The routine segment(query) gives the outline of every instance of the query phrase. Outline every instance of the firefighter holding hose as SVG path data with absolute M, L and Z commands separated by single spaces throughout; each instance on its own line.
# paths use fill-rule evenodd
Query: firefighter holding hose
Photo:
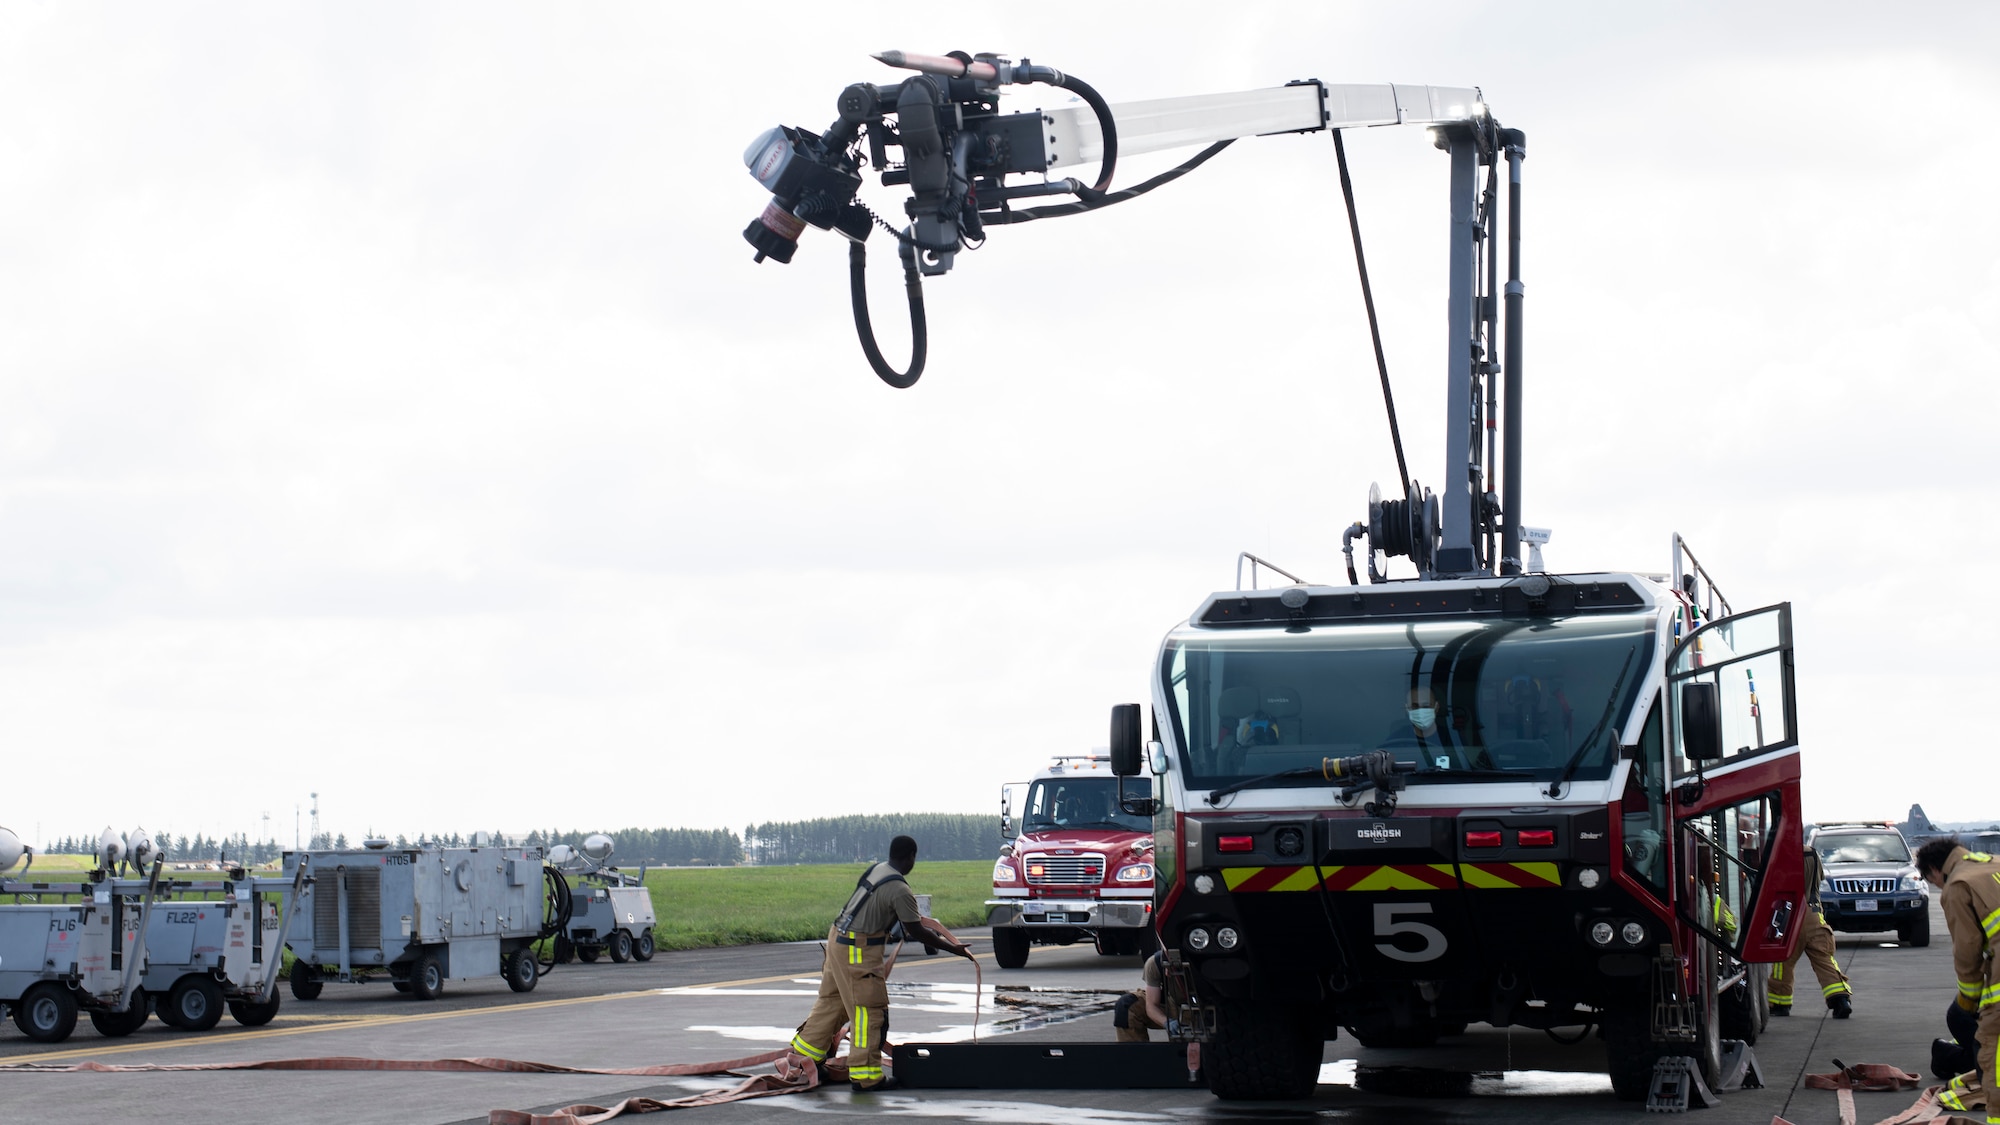
M 1970 851 L 1953 837 L 1928 842 L 1917 852 L 1916 863 L 1922 877 L 1941 890 L 1941 906 L 1951 936 L 1957 989 L 1955 1012 L 1977 1017 L 1977 1070 L 1956 1076 L 1940 1097 L 1940 1105 L 1962 1113 L 1974 1093 L 1983 1091 L 1983 1079 L 1994 1076 L 1996 1049 L 2000 1044 L 2000 972 L 1991 943 L 2000 932 L 2000 860 L 1986 853 Z M 1985 1117 L 1989 1125 L 2000 1125 L 2000 1109 L 1988 1094 Z
M 828 934 L 820 988 L 814 1007 L 791 1039 L 790 1049 L 817 1064 L 826 1062 L 844 1026 L 851 1024 L 847 1071 L 850 1087 L 858 1092 L 883 1089 L 887 1081 L 881 1063 L 881 1049 L 888 1025 L 885 956 L 892 930 L 900 926 L 904 936 L 932 952 L 949 944 L 926 927 L 906 878 L 915 865 L 918 848 L 914 838 L 899 835 L 891 841 L 888 861 L 875 864 L 863 874 Z

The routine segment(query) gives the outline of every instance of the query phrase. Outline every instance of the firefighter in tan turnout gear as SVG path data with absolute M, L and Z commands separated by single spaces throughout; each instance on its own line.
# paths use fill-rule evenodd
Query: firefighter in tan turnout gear
M 790 1042 L 790 1049 L 818 1064 L 826 1062 L 844 1025 L 851 1025 L 846 1075 L 855 1090 L 881 1089 L 885 1082 L 880 1052 L 888 1024 L 884 954 L 894 928 L 902 927 L 902 936 L 933 952 L 943 944 L 924 925 L 906 877 L 914 867 L 918 844 L 909 836 L 897 836 L 891 842 L 888 861 L 875 864 L 864 873 L 828 935 L 820 988 L 815 1005 Z
M 1953 1078 L 1939 1101 L 1948 1109 L 1965 1112 L 1975 1092 L 1983 1093 L 1982 1077 L 1989 1078 L 1995 1073 L 1996 1045 L 2000 1045 L 2000 970 L 1990 943 L 2000 932 L 2000 860 L 1986 853 L 1969 851 L 1953 838 L 1925 843 L 1915 858 L 1921 876 L 1941 890 L 1941 907 L 1951 936 L 1957 988 L 1956 1007 L 1966 1013 L 1977 1013 L 1977 1070 Z M 1989 1096 L 1985 1112 L 1988 1125 L 2000 1125 L 2000 1109 Z
M 1851 1015 L 1852 985 L 1835 958 L 1834 934 L 1824 920 L 1819 888 L 1824 876 L 1817 852 L 1810 845 L 1805 848 L 1805 879 L 1808 899 L 1806 909 L 1802 912 L 1798 938 L 1791 956 L 1786 962 L 1771 966 L 1767 991 L 1771 1016 L 1791 1015 L 1797 966 L 1802 955 L 1808 958 L 1827 1006 L 1836 1018 L 1845 1019 Z

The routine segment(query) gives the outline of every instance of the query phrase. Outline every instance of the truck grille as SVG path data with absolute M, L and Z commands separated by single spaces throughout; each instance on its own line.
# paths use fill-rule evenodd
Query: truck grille
M 1029 854 L 1025 861 L 1026 880 L 1030 885 L 1092 886 L 1103 884 L 1105 870 L 1105 861 L 1103 855 L 1050 856 Z
M 1893 878 L 1875 878 L 1873 879 L 1833 879 L 1832 883 L 1834 890 L 1840 894 L 1890 894 L 1896 892 L 1897 880 Z
M 380 869 L 375 867 L 348 868 L 346 875 L 348 898 L 348 945 L 350 950 L 379 950 L 381 946 L 380 908 Z M 317 870 L 313 899 L 314 949 L 323 958 L 339 950 L 338 878 L 334 870 Z

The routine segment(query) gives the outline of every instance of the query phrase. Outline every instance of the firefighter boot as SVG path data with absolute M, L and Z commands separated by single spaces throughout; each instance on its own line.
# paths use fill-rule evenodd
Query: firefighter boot
M 1835 1019 L 1848 1019 L 1852 1013 L 1852 1007 L 1849 995 L 1843 991 L 1828 997 L 1826 1001 L 1827 1005 Z
M 1791 1004 L 1770 1004 L 1769 1014 L 1773 1017 L 1789 1017 L 1792 1013 Z

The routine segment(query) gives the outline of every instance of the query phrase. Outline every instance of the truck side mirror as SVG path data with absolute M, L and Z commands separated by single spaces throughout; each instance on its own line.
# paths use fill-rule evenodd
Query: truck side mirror
M 1141 706 L 1137 704 L 1119 704 L 1112 707 L 1109 746 L 1111 773 L 1121 778 L 1138 776 L 1143 768 L 1141 737 Z
M 1723 757 L 1719 687 L 1716 683 L 1688 682 L 1681 687 L 1680 733 L 1683 752 L 1689 760 L 1702 762 L 1716 761 Z

